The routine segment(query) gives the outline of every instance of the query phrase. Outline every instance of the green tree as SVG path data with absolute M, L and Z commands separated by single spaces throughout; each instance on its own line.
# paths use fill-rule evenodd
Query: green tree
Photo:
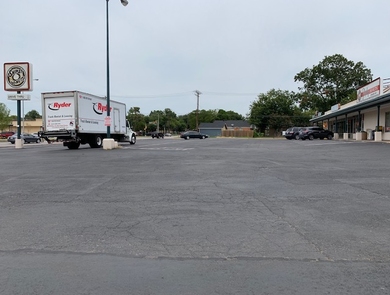
M 170 108 L 166 108 L 163 112 L 162 117 L 160 121 L 161 126 L 163 127 L 165 131 L 169 131 L 171 132 L 176 129 L 177 125 L 178 122 L 176 113 L 173 112 Z
M 315 112 L 310 110 L 308 111 L 301 110 L 300 108 L 296 107 L 294 107 L 294 110 L 293 115 L 288 126 L 284 126 L 287 127 L 297 126 L 301 127 L 308 126 L 310 125 L 310 120 L 313 116 Z
M 144 115 L 140 113 L 140 107 L 131 107 L 128 112 L 127 116 L 127 120 L 129 121 L 131 126 L 134 131 L 144 131 L 145 129 L 146 122 L 145 121 L 145 117 Z
M 198 124 L 205 123 L 211 123 L 217 120 L 243 120 L 244 118 L 243 116 L 233 111 L 226 111 L 222 109 L 216 110 L 205 110 L 203 109 L 198 112 Z M 179 131 L 190 130 L 196 130 L 196 109 L 190 113 L 185 115 L 183 115 L 178 117 L 181 126 L 184 126 L 184 130 Z
M 0 103 L 0 130 L 3 130 L 8 129 L 9 125 L 11 124 L 10 111 L 6 106 L 4 103 Z
M 198 122 L 199 124 L 204 123 L 211 123 L 215 121 L 217 117 L 217 111 L 215 110 L 203 110 L 203 109 L 198 111 Z M 185 124 L 187 130 L 195 130 L 196 128 L 196 115 L 197 111 L 195 110 L 190 113 L 181 117 L 181 119 Z
M 309 111 L 309 109 L 321 112 L 325 112 L 338 103 L 345 103 L 354 99 L 354 94 L 359 86 L 366 84 L 372 80 L 371 70 L 367 69 L 365 65 L 361 62 L 354 63 L 353 61 L 347 60 L 342 54 L 336 54 L 331 56 L 327 56 L 317 65 L 311 68 L 307 68 L 295 75 L 294 81 L 303 83 L 303 87 L 299 87 L 301 94 L 300 107 Z
M 148 125 L 147 130 L 150 131 L 155 131 L 157 130 L 162 131 L 163 129 L 162 121 L 164 116 L 164 111 L 160 110 L 155 110 L 151 111 L 148 117 Z
M 244 120 L 244 117 L 241 115 L 233 111 L 226 111 L 222 109 L 219 109 L 217 113 L 216 121 L 217 120 Z
M 260 132 L 264 133 L 268 127 L 277 131 L 283 128 L 294 125 L 297 115 L 300 116 L 300 111 L 298 105 L 297 107 L 298 96 L 293 92 L 272 89 L 266 93 L 258 95 L 257 101 L 252 102 L 250 108 L 249 121 L 257 127 Z
M 34 120 L 42 118 L 42 117 L 36 110 L 32 110 L 28 112 L 25 115 L 25 119 L 28 120 Z

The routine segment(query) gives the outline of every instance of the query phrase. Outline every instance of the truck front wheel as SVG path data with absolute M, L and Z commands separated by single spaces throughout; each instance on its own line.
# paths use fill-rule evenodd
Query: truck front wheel
M 131 135 L 130 144 L 133 145 L 136 143 L 136 137 L 133 133 L 132 137 Z

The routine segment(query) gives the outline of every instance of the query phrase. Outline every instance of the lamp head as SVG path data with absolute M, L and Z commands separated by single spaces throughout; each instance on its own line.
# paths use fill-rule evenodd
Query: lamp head
M 127 6 L 128 5 L 128 1 L 126 0 L 120 0 L 123 6 Z

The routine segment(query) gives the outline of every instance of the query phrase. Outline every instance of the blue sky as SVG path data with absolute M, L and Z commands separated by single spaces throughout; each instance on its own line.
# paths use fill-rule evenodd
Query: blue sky
M 195 89 L 201 91 L 200 108 L 232 110 L 245 116 L 249 111 L 250 105 L 260 93 L 264 93 L 273 88 L 285 90 L 297 91 L 299 84 L 294 82 L 295 74 L 306 68 L 318 64 L 325 56 L 340 54 L 355 62 L 362 61 L 372 72 L 374 77 L 390 78 L 388 67 L 390 63 L 390 40 L 388 34 L 390 6 L 388 1 L 334 0 L 323 1 L 311 0 L 276 0 L 272 1 L 244 0 L 128 0 L 130 5 L 123 7 L 118 0 L 110 0 L 109 5 L 110 41 L 110 87 L 111 99 L 125 102 L 128 108 L 138 106 L 144 115 L 154 110 L 169 108 L 179 115 L 188 113 L 196 109 Z M 31 100 L 24 103 L 25 112 L 34 109 L 41 113 L 41 92 L 78 90 L 101 96 L 106 96 L 106 0 L 71 0 L 63 1 L 41 0 L 15 0 L 0 2 L 0 53 L 1 63 L 20 61 L 33 63 L 33 77 L 38 79 L 31 94 Z M 7 92 L 1 87 L 0 100 L 16 115 L 16 102 L 7 100 Z

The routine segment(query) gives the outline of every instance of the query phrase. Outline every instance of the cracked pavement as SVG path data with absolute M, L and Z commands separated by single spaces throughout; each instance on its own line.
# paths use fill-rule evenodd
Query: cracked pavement
M 9 147 L 1 148 L 0 195 L 0 294 L 390 294 L 390 285 L 387 275 L 390 270 L 390 205 L 388 145 L 370 142 L 328 141 L 301 141 L 211 138 L 206 140 L 140 139 L 135 146 L 124 145 L 113 151 L 85 148 L 69 150 L 59 145 L 31 145 L 19 150 Z

